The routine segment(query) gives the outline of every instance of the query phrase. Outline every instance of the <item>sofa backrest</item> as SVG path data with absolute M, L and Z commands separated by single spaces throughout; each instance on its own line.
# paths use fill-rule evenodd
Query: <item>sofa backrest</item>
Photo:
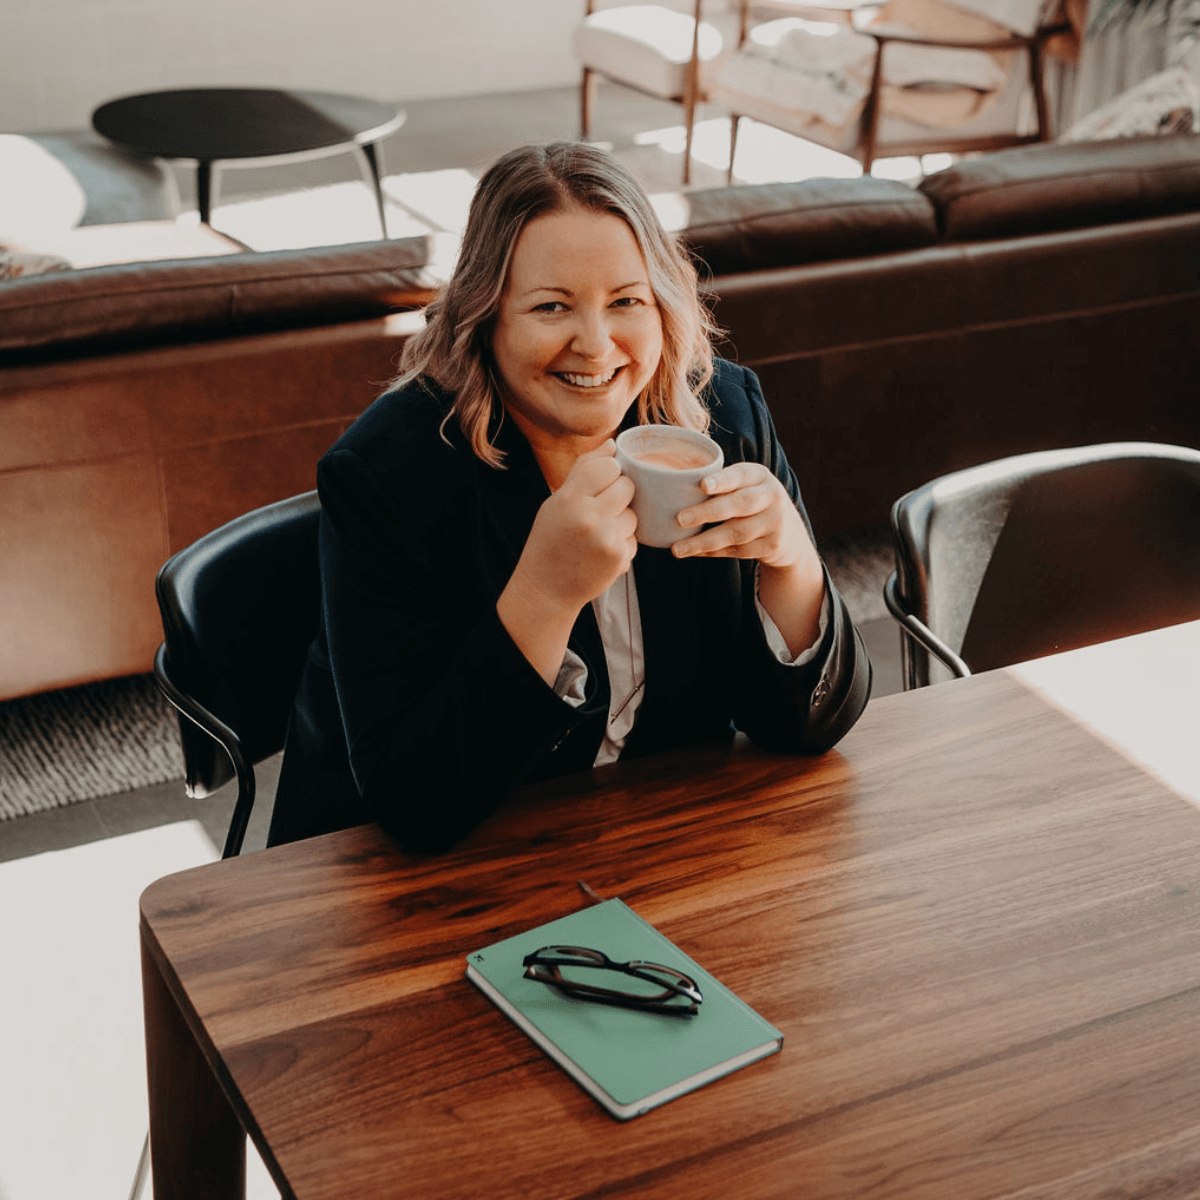
M 719 188 L 687 192 L 679 203 L 679 236 L 713 276 L 914 249 L 933 244 L 938 239 L 934 208 L 926 196 L 902 183 L 869 176 L 849 179 L 823 178 L 793 182 Z
M 1147 218 L 1200 209 L 1200 134 L 1130 138 L 1014 148 L 970 159 L 924 178 L 918 188 L 934 205 L 942 240 L 956 242 L 1032 234 Z
M 805 264 L 854 259 L 951 243 L 1083 228 L 1200 209 L 1200 134 L 1018 147 L 968 159 L 925 178 L 916 187 L 870 176 L 694 190 L 659 203 L 663 216 L 713 277 Z
M 0 285 L 0 363 L 90 352 L 338 323 L 378 316 L 427 303 L 434 293 L 434 280 L 423 268 L 429 256 L 427 238 L 417 238 L 308 249 L 126 264 L 51 273 L 12 280 Z

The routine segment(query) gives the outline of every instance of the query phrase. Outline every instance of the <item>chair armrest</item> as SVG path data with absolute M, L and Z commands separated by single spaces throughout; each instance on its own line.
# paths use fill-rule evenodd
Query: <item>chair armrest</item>
M 885 0 L 825 0 L 824 4 L 821 0 L 741 0 L 742 9 L 756 16 L 809 16 L 819 19 L 821 14 L 844 14 L 848 17 L 855 12 L 881 7 Z
M 973 674 L 963 659 L 938 638 L 927 626 L 904 608 L 899 598 L 897 573 L 893 571 L 886 581 L 884 592 L 885 603 L 890 613 L 900 624 L 906 635 L 923 647 L 946 666 L 957 677 L 967 677 Z
M 990 50 L 1024 49 L 1035 43 L 1039 43 L 1050 37 L 1070 31 L 1071 25 L 1063 23 L 1040 28 L 1031 36 L 1013 35 L 1006 38 L 984 40 L 946 39 L 927 36 L 878 31 L 867 28 L 858 31 L 873 37 L 881 45 L 889 41 L 943 48 Z
M 877 31 L 867 28 L 858 31 L 874 38 L 881 48 L 886 42 L 893 42 L 942 48 L 953 48 L 987 50 L 1025 49 L 1032 39 L 1014 35 L 1008 38 L 979 41 L 960 39 L 946 39 L 917 35 Z
M 238 782 L 238 795 L 222 855 L 223 859 L 237 856 L 240 852 L 255 799 L 256 780 L 253 769 L 243 752 L 241 740 L 234 731 L 214 714 L 183 691 L 170 676 L 167 664 L 167 646 L 163 641 L 156 652 L 153 665 L 154 678 L 161 692 L 177 711 L 220 745 L 229 758 Z

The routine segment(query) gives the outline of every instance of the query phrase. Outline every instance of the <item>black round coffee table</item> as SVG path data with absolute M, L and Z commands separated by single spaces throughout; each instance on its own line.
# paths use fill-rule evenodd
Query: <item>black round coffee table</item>
M 356 97 L 325 92 L 255 88 L 199 88 L 150 92 L 116 99 L 96 108 L 91 120 L 96 131 L 118 145 L 156 157 L 197 160 L 197 199 L 201 221 L 209 225 L 221 166 L 256 166 L 267 162 L 300 161 L 348 151 L 355 152 L 373 186 L 384 236 L 386 228 L 382 183 L 383 167 L 379 141 L 403 125 L 405 114 L 392 105 Z

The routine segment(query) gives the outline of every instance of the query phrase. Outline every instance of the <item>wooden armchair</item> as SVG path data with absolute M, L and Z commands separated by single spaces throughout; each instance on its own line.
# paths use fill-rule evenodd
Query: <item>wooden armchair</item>
M 731 115 L 730 180 L 741 116 L 749 117 L 859 159 L 866 174 L 879 157 L 994 149 L 1052 137 L 1044 80 L 1044 43 L 1071 30 L 1062 20 L 1039 18 L 1028 32 L 1006 29 L 998 22 L 935 0 L 892 0 L 855 15 L 850 36 L 868 37 L 875 42 L 859 110 L 838 125 L 810 106 L 788 103 L 789 73 L 802 73 L 768 48 L 772 37 L 803 37 L 806 31 L 794 17 L 806 7 L 778 0 L 743 0 L 737 50 L 723 61 L 709 88 L 709 99 L 728 108 Z M 940 81 L 935 64 L 921 100 L 926 110 L 940 99 L 950 102 L 957 92 L 963 113 L 927 123 L 914 114 L 916 94 L 889 76 L 889 67 L 901 46 L 991 56 L 1003 75 L 990 89 L 963 81 L 961 56 Z M 925 61 L 950 64 L 952 60 L 935 55 Z M 781 12 L 793 13 L 791 19 L 778 17 Z

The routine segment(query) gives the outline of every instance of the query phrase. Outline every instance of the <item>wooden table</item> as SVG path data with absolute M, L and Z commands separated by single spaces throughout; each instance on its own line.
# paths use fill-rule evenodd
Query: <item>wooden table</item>
M 1200 810 L 1008 670 L 875 701 L 842 746 L 817 760 L 795 761 L 740 747 L 626 763 L 528 791 L 449 857 L 409 858 L 369 827 L 168 876 L 143 894 L 142 917 L 156 1196 L 236 1196 L 246 1128 L 286 1197 L 349 1197 L 610 1197 L 879 1197 L 1036 1200 L 1200 1195 Z M 465 952 L 579 907 L 581 878 L 605 896 L 619 895 L 786 1033 L 782 1052 L 625 1124 L 614 1121 L 463 978 Z M 1178 626 L 1143 672 L 1199 674 L 1200 626 Z M 1122 677 L 1114 692 L 1146 683 Z

